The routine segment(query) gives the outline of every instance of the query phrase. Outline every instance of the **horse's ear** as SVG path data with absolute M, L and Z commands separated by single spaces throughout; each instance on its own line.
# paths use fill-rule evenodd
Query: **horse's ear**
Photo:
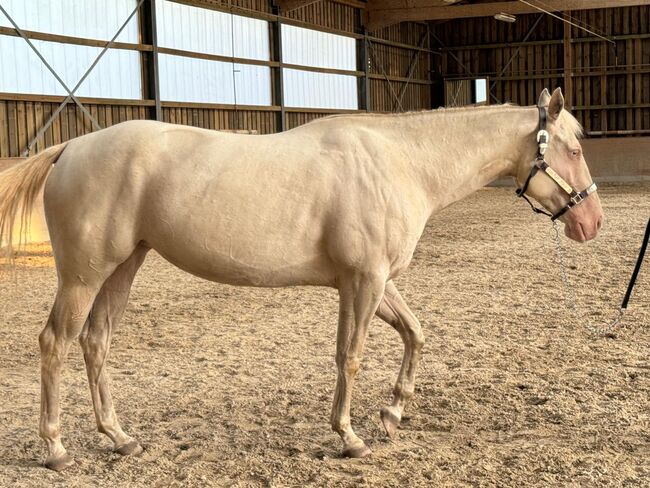
M 547 88 L 544 88 L 539 97 L 537 104 L 538 107 L 543 107 L 548 106 L 549 102 L 551 98 L 551 95 Z
M 548 114 L 551 119 L 557 119 L 560 113 L 564 107 L 564 98 L 561 90 L 558 86 L 554 91 L 549 102 Z

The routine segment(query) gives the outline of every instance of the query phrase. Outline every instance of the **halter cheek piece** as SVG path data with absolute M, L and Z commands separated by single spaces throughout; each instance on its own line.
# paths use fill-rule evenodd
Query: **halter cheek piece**
M 594 182 L 587 188 L 580 192 L 575 190 L 554 170 L 549 165 L 544 159 L 544 155 L 548 146 L 549 135 L 546 130 L 547 112 L 546 107 L 538 107 L 539 111 L 539 130 L 537 134 L 538 152 L 532 168 L 523 186 L 516 190 L 516 195 L 525 199 L 529 204 L 535 213 L 543 214 L 549 216 L 553 222 L 572 208 L 576 206 L 597 190 L 597 186 Z M 535 206 L 530 200 L 525 193 L 531 180 L 539 171 L 543 172 L 549 177 L 563 190 L 569 195 L 569 202 L 557 212 L 553 214 L 541 208 Z

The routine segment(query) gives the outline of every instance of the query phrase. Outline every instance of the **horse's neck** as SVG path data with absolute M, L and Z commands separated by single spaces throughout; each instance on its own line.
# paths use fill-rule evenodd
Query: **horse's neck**
M 532 108 L 504 106 L 491 108 L 444 111 L 425 113 L 419 121 L 411 121 L 404 135 L 410 138 L 416 148 L 411 161 L 431 199 L 432 212 L 463 198 L 499 178 L 515 175 L 516 163 L 530 147 L 530 138 L 535 129 L 536 121 Z

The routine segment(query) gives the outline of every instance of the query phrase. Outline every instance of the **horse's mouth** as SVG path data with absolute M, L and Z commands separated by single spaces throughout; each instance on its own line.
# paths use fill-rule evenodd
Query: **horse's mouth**
M 587 227 L 580 222 L 566 222 L 564 231 L 567 237 L 577 242 L 582 243 L 589 241 L 595 238 L 598 234 L 599 226 L 597 225 Z M 590 228 L 592 230 L 586 230 Z

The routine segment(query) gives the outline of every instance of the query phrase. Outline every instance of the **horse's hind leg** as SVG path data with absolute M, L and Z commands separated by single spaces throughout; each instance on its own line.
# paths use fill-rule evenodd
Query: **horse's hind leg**
M 74 463 L 73 459 L 68 455 L 61 441 L 59 426 L 59 397 L 61 370 L 71 344 L 77 338 L 83 327 L 100 285 L 94 286 L 75 280 L 71 282 L 62 279 L 55 301 L 47 323 L 39 337 L 39 342 L 41 353 L 41 408 L 40 435 L 47 444 L 48 456 L 45 462 L 46 467 L 59 471 Z
M 395 328 L 402 338 L 404 345 L 404 353 L 401 367 L 397 381 L 394 387 L 392 405 L 382 408 L 381 413 L 381 419 L 387 433 L 392 438 L 400 424 L 403 411 L 414 392 L 416 370 L 419 362 L 421 350 L 424 344 L 424 339 L 419 321 L 410 310 L 391 281 L 386 284 L 385 293 L 376 313 L 380 318 Z
M 108 375 L 105 369 L 105 363 L 110 347 L 111 336 L 114 328 L 118 323 L 122 316 L 128 300 L 129 294 L 133 280 L 146 255 L 148 248 L 138 247 L 128 260 L 121 264 L 105 282 L 96 298 L 88 319 L 79 339 L 84 354 L 90 390 L 94 408 L 98 431 L 107 435 L 113 442 L 115 452 L 123 455 L 136 454 L 142 451 L 140 444 L 122 431 L 113 407 L 108 381 Z

